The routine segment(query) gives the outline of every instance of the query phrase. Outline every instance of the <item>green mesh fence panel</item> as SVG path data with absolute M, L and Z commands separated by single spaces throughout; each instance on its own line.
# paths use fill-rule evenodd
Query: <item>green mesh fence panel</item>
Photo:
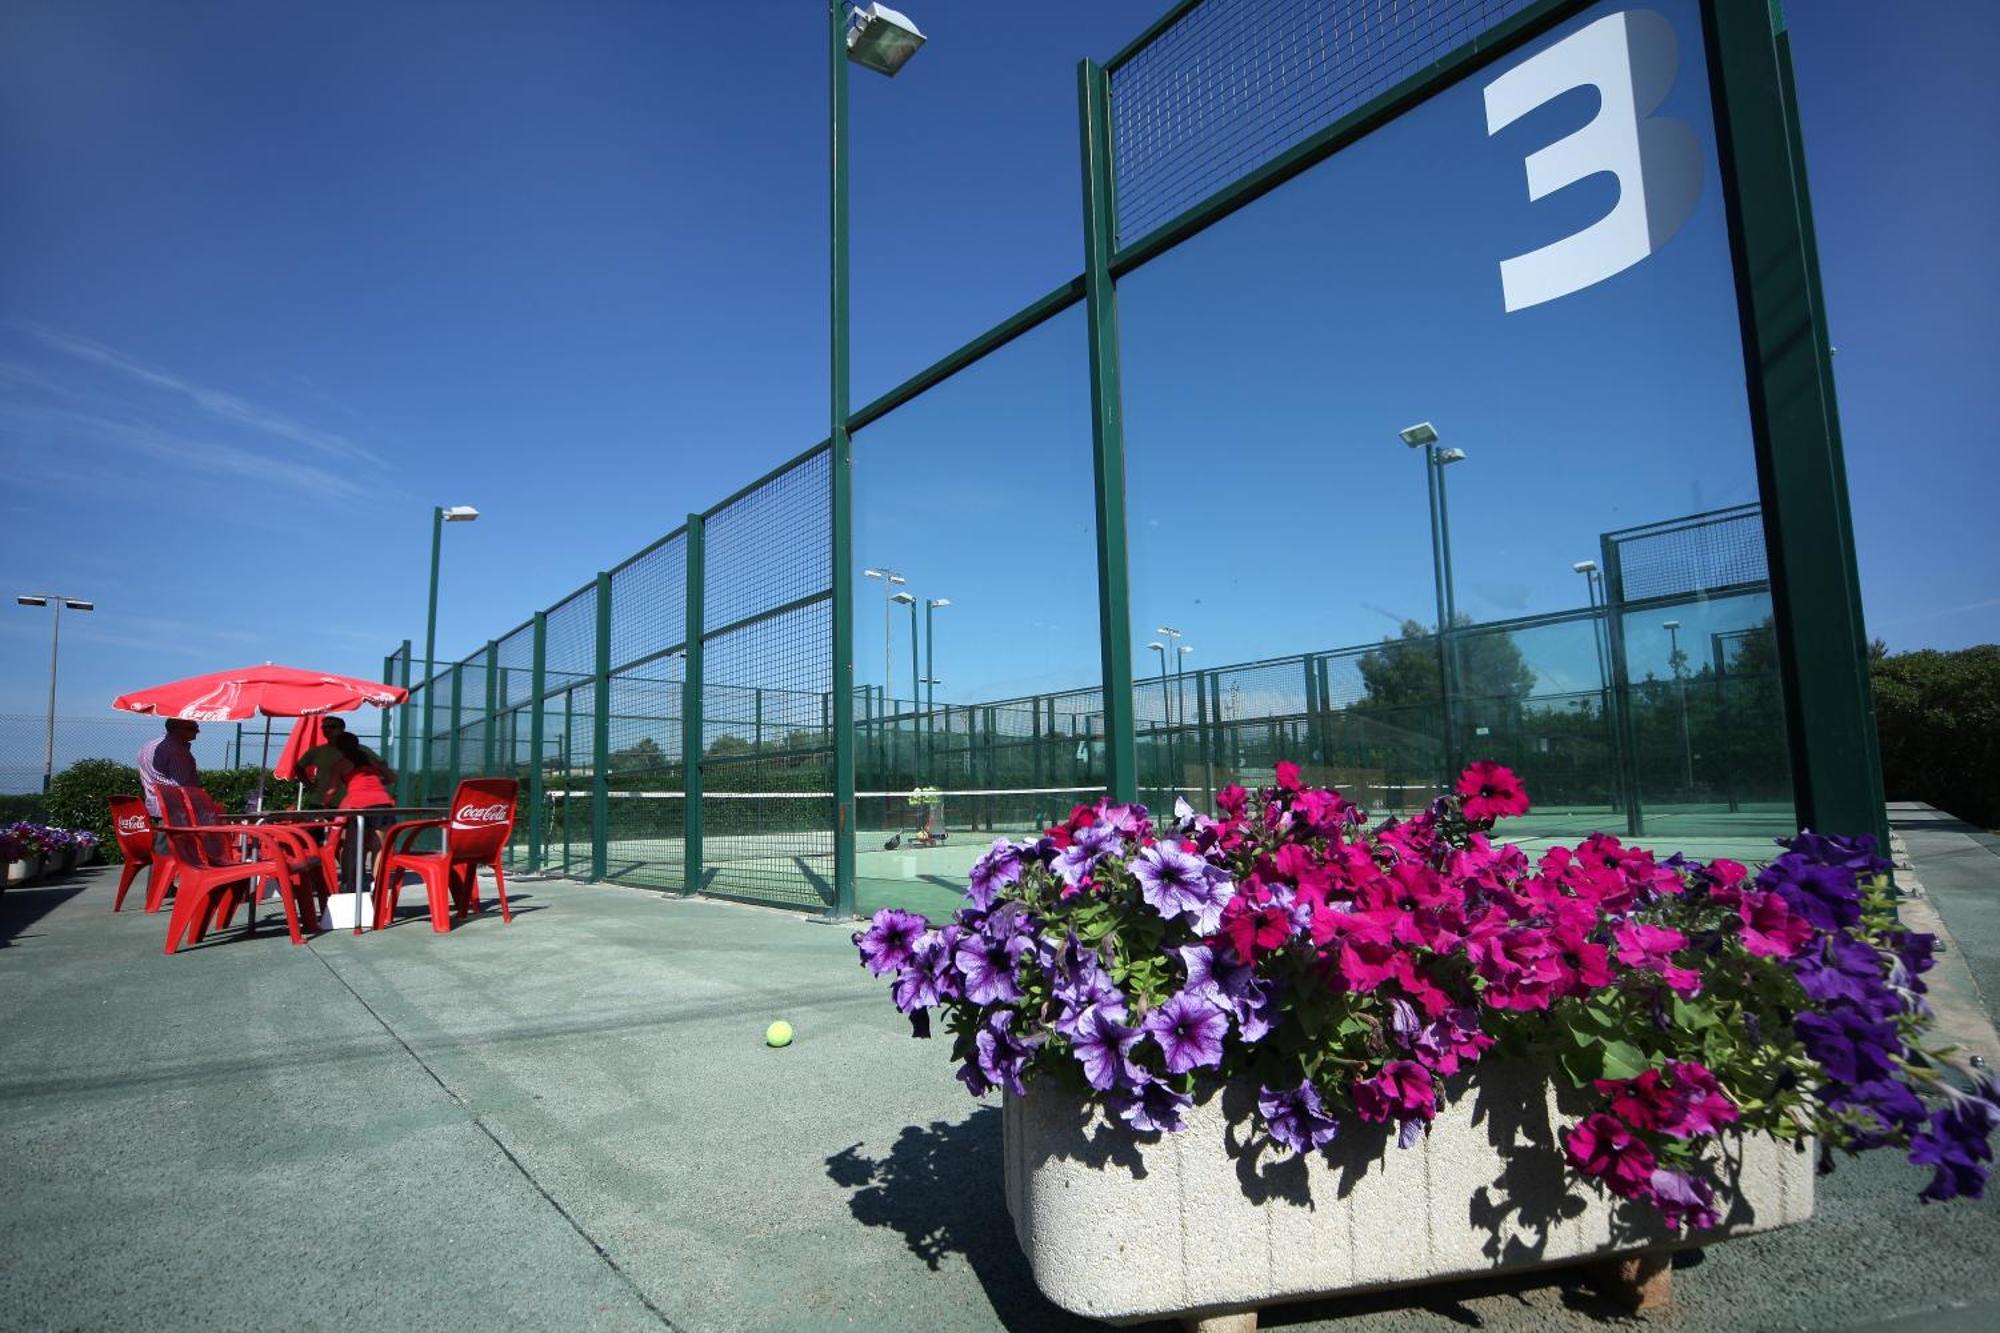
M 497 703 L 501 709 L 511 709 L 529 702 L 533 683 L 533 627 L 532 622 L 511 632 L 497 642 L 494 659 L 498 673 Z
M 1529 4 L 1529 0 L 1208 0 L 1197 5 L 1111 72 L 1113 153 L 1116 166 L 1118 241 L 1126 245 L 1217 192 Z
M 1604 539 L 1615 548 L 1623 582 L 1623 599 L 1630 602 L 1767 582 L 1768 566 L 1760 506 L 1750 504 L 1607 534 Z
M 703 880 L 707 892 L 784 905 L 820 908 L 833 902 L 833 810 L 830 722 L 831 654 L 830 522 L 827 453 L 821 450 L 708 515 L 705 522 L 705 609 L 703 717 Z
M 685 677 L 685 536 L 676 533 L 614 571 L 611 577 L 611 714 L 608 729 L 607 877 L 620 882 L 653 887 L 684 888 L 684 774 L 682 764 L 681 687 Z

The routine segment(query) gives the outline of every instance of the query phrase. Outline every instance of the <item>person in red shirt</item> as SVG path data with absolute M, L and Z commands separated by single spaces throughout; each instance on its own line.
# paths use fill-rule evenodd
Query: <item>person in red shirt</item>
M 333 763 L 332 789 L 342 791 L 339 808 L 345 810 L 394 809 L 395 801 L 391 791 L 397 776 L 350 733 L 344 731 L 331 742 L 339 754 Z M 361 821 L 366 845 L 371 854 L 377 850 L 380 831 L 393 816 L 386 814 L 364 816 Z M 352 855 L 351 850 L 344 850 L 343 860 Z M 351 873 L 351 860 L 344 869 Z

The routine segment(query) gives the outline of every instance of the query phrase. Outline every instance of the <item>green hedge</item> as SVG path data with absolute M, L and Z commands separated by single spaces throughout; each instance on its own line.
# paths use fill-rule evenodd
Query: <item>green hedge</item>
M 55 775 L 45 802 L 48 822 L 62 827 L 88 829 L 98 835 L 103 858 L 115 862 L 121 860 L 109 813 L 108 798 L 120 794 L 139 795 L 141 788 L 135 767 L 107 759 L 81 760 Z M 210 771 L 201 774 L 202 785 L 216 801 L 229 811 L 242 811 L 247 797 L 255 790 L 260 770 L 254 767 Z M 266 808 L 291 808 L 297 795 L 298 783 L 266 780 L 264 804 Z
M 2000 828 L 2000 645 L 1989 644 L 1953 652 L 1927 650 L 1882 657 L 1874 663 L 1872 676 L 1887 797 L 1920 800 L 1986 828 Z

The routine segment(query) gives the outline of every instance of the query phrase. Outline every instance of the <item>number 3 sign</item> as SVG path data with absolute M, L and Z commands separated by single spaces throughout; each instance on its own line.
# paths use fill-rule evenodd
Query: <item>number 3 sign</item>
M 1611 172 L 1619 182 L 1619 198 L 1610 212 L 1583 230 L 1499 264 L 1505 310 L 1510 313 L 1577 292 L 1635 265 L 1665 243 L 1691 216 L 1701 191 L 1702 158 L 1695 132 L 1684 122 L 1652 115 L 1671 89 L 1678 67 L 1678 42 L 1668 19 L 1653 10 L 1630 10 L 1601 18 L 1503 73 L 1483 90 L 1489 136 L 1571 89 L 1591 85 L 1600 92 L 1601 108 L 1591 123 L 1524 159 L 1530 202 L 1599 172 Z

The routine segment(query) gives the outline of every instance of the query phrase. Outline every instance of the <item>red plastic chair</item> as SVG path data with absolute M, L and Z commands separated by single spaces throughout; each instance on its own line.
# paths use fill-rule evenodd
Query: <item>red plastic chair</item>
M 476 778 L 462 780 L 452 800 L 452 818 L 397 822 L 384 832 L 377 868 L 375 929 L 384 929 L 392 922 L 404 872 L 415 873 L 426 887 L 434 931 L 449 932 L 453 908 L 460 917 L 481 910 L 477 872 L 482 865 L 493 870 L 503 921 L 512 922 L 501 861 L 513 829 L 518 782 L 514 779 Z M 443 829 L 443 850 L 419 853 L 411 848 L 419 834 L 431 828 Z
M 114 912 L 121 910 L 129 888 L 142 868 L 148 871 L 145 911 L 151 913 L 159 911 L 176 874 L 177 864 L 171 852 L 156 857 L 154 826 L 140 797 L 129 795 L 113 795 L 108 801 L 114 833 L 124 862 L 114 901 Z
M 276 825 L 229 824 L 204 789 L 196 787 L 163 787 L 161 793 L 165 828 L 178 865 L 174 907 L 167 930 L 164 952 L 172 956 L 184 937 L 199 942 L 211 923 L 225 925 L 237 906 L 266 881 L 276 884 L 293 944 L 303 944 L 300 909 L 303 905 L 306 928 L 317 930 L 314 894 L 309 891 L 301 904 L 293 890 L 299 876 L 318 873 L 321 862 L 308 834 L 302 829 Z

